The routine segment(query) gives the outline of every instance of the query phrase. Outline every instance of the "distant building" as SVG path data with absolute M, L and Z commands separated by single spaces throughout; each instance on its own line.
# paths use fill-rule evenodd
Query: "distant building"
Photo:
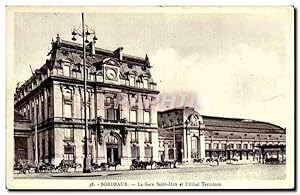
M 14 150 L 15 154 L 14 159 L 16 163 L 19 159 L 28 159 L 28 156 L 33 154 L 29 154 L 28 151 L 28 144 L 30 144 L 29 142 L 32 132 L 32 125 L 31 121 L 27 119 L 17 112 L 14 112 Z
M 229 118 L 209 116 L 200 115 L 194 108 L 186 107 L 176 108 L 164 111 L 158 113 L 159 139 L 159 152 L 161 160 L 167 160 L 174 159 L 174 153 L 175 155 L 175 159 L 181 162 L 191 162 L 195 159 L 206 158 L 214 158 L 223 157 L 229 159 L 236 158 L 239 160 L 257 160 L 267 158 L 267 156 L 274 156 L 282 159 L 285 158 L 286 130 L 276 125 L 264 122 L 234 118 Z
M 119 48 L 114 51 L 110 51 L 98 48 L 97 49 L 92 41 L 87 47 L 86 59 L 87 67 L 87 114 L 89 126 L 88 141 L 88 150 L 93 163 L 121 161 L 122 165 L 129 166 L 132 159 L 138 158 L 142 160 L 158 160 L 158 146 L 157 111 L 148 103 L 155 99 L 159 91 L 156 90 L 156 84 L 153 79 L 150 70 L 151 68 L 148 57 L 142 58 L 128 55 L 123 53 L 123 48 Z M 58 166 L 62 159 L 82 163 L 84 155 L 84 135 L 83 62 L 82 45 L 62 40 L 58 36 L 56 41 L 52 43 L 52 49 L 49 55 L 50 57 L 40 69 L 34 71 L 34 75 L 21 86 L 16 89 L 14 109 L 26 120 L 26 127 L 21 134 L 17 118 L 15 118 L 15 143 L 16 151 L 15 158 L 26 158 L 35 162 L 35 150 L 38 150 L 38 162 L 49 162 Z M 129 102 L 128 106 L 124 107 L 118 102 L 119 97 L 126 97 Z M 35 148 L 35 128 L 37 128 L 38 135 L 37 148 Z M 22 153 L 18 146 L 22 139 L 23 148 L 27 153 Z M 142 105 L 134 104 L 142 101 Z

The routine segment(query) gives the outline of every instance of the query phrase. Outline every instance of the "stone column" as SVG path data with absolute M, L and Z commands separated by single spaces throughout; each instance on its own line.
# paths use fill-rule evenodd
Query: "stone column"
M 187 161 L 189 162 L 193 161 L 191 159 L 191 137 L 190 132 L 188 132 L 187 137 L 187 151 L 188 149 L 187 154 Z
M 128 131 L 127 140 L 126 138 L 126 142 L 125 146 L 122 142 L 121 146 L 122 144 L 122 153 L 121 166 L 127 169 L 128 169 L 131 164 L 131 145 L 130 140 L 131 142 L 130 137 L 130 131 Z
M 200 138 L 199 136 L 200 142 L 200 153 L 199 157 L 201 158 L 205 158 L 205 138 L 204 133 L 200 133 Z
M 42 121 L 42 100 L 41 102 L 42 97 L 40 96 L 42 96 L 41 92 L 38 96 L 39 106 L 38 108 L 39 114 L 37 117 L 38 117 L 38 123 L 41 123 Z
M 166 143 L 162 143 L 164 144 L 165 156 L 164 160 L 167 161 L 169 160 L 169 152 L 168 143 L 164 142 Z
M 140 148 L 140 153 L 139 157 L 140 155 L 140 160 L 143 161 L 145 160 L 145 151 L 144 136 L 144 132 L 138 131 L 137 133 L 139 134 L 137 135 Z
M 97 100 L 96 98 L 96 109 L 97 117 L 103 116 L 101 117 L 105 118 L 104 100 L 104 93 L 103 95 L 102 91 L 98 90 L 96 96 Z
M 183 138 L 184 136 L 183 150 L 184 150 L 183 155 L 184 153 L 183 158 L 183 162 L 187 162 L 187 135 L 186 134 L 187 130 L 185 127 L 183 130 L 183 135 L 184 133 Z
M 48 109 L 48 101 L 47 96 L 48 98 L 46 88 L 43 89 L 44 103 L 44 120 L 43 118 L 44 121 L 48 119 L 50 117 L 47 115 L 48 111 L 47 113 Z
M 157 132 L 152 132 L 152 136 L 151 140 L 152 139 L 153 159 L 155 161 L 159 161 L 159 151 L 158 153 L 159 147 L 158 136 L 158 132 L 156 131 Z

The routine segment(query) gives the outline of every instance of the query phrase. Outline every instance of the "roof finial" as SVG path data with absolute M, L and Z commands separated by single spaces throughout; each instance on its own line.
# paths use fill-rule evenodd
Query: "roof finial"
M 149 67 L 150 67 L 150 63 L 147 53 L 145 57 L 146 66 Z
M 57 35 L 56 40 L 59 44 L 60 42 L 60 37 L 58 33 Z

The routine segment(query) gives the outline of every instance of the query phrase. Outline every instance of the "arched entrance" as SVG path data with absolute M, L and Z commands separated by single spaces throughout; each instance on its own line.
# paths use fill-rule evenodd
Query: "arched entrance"
M 111 134 L 107 136 L 105 142 L 106 140 L 106 148 L 107 162 L 109 163 L 120 162 L 121 154 L 121 144 L 119 140 L 115 135 L 111 133 Z

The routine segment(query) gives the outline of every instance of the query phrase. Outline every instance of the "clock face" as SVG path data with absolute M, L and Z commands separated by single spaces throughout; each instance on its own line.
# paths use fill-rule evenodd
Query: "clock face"
M 117 74 L 116 70 L 111 68 L 107 68 L 106 73 L 107 78 L 110 80 L 116 80 L 117 76 Z

